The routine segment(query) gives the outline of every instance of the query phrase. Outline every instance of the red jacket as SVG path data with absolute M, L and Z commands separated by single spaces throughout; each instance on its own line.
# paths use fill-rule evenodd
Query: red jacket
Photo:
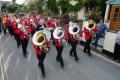
M 60 47 L 64 46 L 61 44 L 63 43 L 61 43 L 56 39 L 54 38 L 53 40 L 55 44 L 55 46 Z
M 30 38 L 28 36 L 28 35 L 22 32 L 20 34 L 20 38 L 21 40 Z
M 33 29 L 32 26 L 33 25 L 28 24 L 26 25 L 30 28 L 27 30 L 29 34 L 30 33 L 31 33 Z
M 14 24 L 13 30 L 14 32 L 15 33 L 19 35 L 20 35 L 20 32 L 21 34 L 19 27 L 18 29 L 17 24 Z
M 89 32 L 87 28 L 86 30 L 86 27 L 84 27 L 85 39 L 86 40 L 88 40 L 92 37 Z M 95 26 L 94 33 L 95 35 L 98 31 L 98 28 L 96 27 Z
M 56 28 L 58 27 L 58 23 L 53 21 L 52 23 L 51 21 L 51 27 L 55 29 Z
M 21 33 L 19 28 L 16 28 L 14 32 L 19 35 L 21 34 L 19 33 Z
M 48 28 L 52 26 L 52 22 L 50 20 L 46 20 L 45 23 L 46 27 L 48 27 Z
M 58 39 L 53 38 L 53 40 L 56 46 L 61 47 L 63 46 L 61 42 L 58 41 Z M 67 40 L 68 36 L 68 35 L 65 31 L 64 37 L 63 35 L 63 39 Z
M 35 48 L 36 55 L 46 54 L 45 53 L 45 52 L 40 49 L 39 46 L 37 46 L 33 44 L 34 50 Z M 51 45 L 47 40 L 47 43 L 46 43 L 49 48 Z

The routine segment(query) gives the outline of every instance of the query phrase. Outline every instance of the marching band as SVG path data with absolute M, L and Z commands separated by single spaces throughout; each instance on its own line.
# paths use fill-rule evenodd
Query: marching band
M 99 30 L 96 28 L 96 24 L 92 20 L 88 21 L 87 25 L 85 26 L 83 31 L 81 29 L 81 25 L 73 21 L 70 21 L 70 19 L 63 19 L 68 21 L 63 22 L 65 23 L 61 25 L 61 23 L 57 18 L 53 19 L 50 17 L 49 17 L 45 20 L 42 16 L 38 15 L 25 15 L 21 17 L 19 17 L 14 14 L 9 14 L 4 16 L 3 20 L 2 20 L 5 25 L 5 28 L 8 29 L 9 32 L 11 36 L 14 36 L 18 48 L 19 48 L 21 44 L 22 48 L 22 49 L 24 57 L 27 57 L 28 51 L 27 53 L 27 48 L 29 40 L 32 37 L 33 48 L 35 49 L 35 52 L 39 62 L 38 65 L 40 67 L 42 74 L 43 78 L 46 75 L 44 65 L 44 60 L 46 56 L 46 53 L 48 53 L 50 49 L 50 47 L 53 41 L 55 48 L 56 46 L 57 53 L 56 60 L 59 64 L 60 62 L 61 67 L 64 68 L 64 61 L 62 55 L 63 54 L 62 52 L 64 48 L 64 47 L 68 45 L 68 41 L 70 41 L 71 48 L 70 53 L 69 51 L 70 56 L 75 58 L 75 61 L 79 61 L 78 55 L 76 49 L 77 45 L 81 40 L 81 35 L 83 34 L 82 32 L 84 32 L 85 36 L 85 40 L 86 40 L 84 48 L 83 52 L 84 50 L 85 54 L 87 52 L 89 56 L 91 56 L 90 47 L 90 43 L 93 38 L 97 32 Z M 68 16 L 67 18 L 69 18 Z

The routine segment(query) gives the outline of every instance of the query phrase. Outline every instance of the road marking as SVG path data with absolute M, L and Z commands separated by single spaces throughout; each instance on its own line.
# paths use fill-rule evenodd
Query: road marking
M 15 66 L 17 67 L 20 62 L 20 59 L 18 58 Z
M 4 79 L 8 80 L 7 72 L 5 72 L 4 59 L 3 53 L 2 44 L 1 40 L 3 36 L 3 34 L 1 34 L 0 37 L 0 46 L 1 52 L 0 56 L 1 56 L 0 62 L 1 66 L 1 77 L 2 79 L 0 80 L 6 80 Z
M 31 55 L 32 53 L 30 49 L 29 48 L 28 60 L 30 63 Z

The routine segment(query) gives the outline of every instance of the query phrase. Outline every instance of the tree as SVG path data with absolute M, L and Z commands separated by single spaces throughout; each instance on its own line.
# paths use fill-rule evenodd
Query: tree
M 97 0 L 98 8 L 99 6 L 99 11 L 101 11 L 101 17 L 104 18 L 106 6 L 106 4 L 105 4 L 107 0 Z
M 44 2 L 43 0 L 31 0 L 27 3 L 29 4 L 27 5 L 29 10 L 34 10 L 35 12 L 35 9 L 38 13 L 42 13 L 43 12 L 43 8 Z
M 45 3 L 47 3 L 48 10 L 49 9 L 55 13 L 58 13 L 58 8 L 57 1 L 55 0 L 49 0 Z
M 16 4 L 12 5 L 8 5 L 6 8 L 6 9 L 9 13 L 13 13 L 18 9 L 18 5 Z
M 73 12 L 74 14 L 80 10 L 82 8 L 84 0 L 75 0 L 78 2 L 74 5 L 70 4 L 69 1 L 71 0 L 59 0 L 58 3 L 58 4 L 60 7 L 63 13 L 63 14 L 67 12 Z
M 94 13 L 98 14 L 96 16 L 96 17 L 100 16 L 100 17 L 104 18 L 104 15 L 106 6 L 105 2 L 108 0 L 85 0 L 84 6 L 85 8 L 85 13 L 89 14 L 89 12 L 93 12 L 90 14 L 92 14 L 95 18 L 95 14 L 93 15 L 93 13 Z M 92 17 L 92 16 L 91 15 L 91 17 Z

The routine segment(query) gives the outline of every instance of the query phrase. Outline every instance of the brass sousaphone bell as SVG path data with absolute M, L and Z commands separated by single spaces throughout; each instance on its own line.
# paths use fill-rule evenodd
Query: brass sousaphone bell
M 47 47 L 46 42 L 46 35 L 43 33 L 45 32 L 39 31 L 37 32 L 33 35 L 33 36 L 32 40 L 33 44 L 39 46 L 40 49 L 46 52 L 47 51 L 45 51 Z
M 55 39 L 59 39 L 63 38 L 65 32 L 63 28 L 62 27 L 58 27 L 54 30 L 53 35 L 53 36 Z
M 67 44 L 66 40 L 63 39 L 65 32 L 64 28 L 60 27 L 58 27 L 54 30 L 53 35 L 53 37 L 58 40 L 62 45 L 63 43 L 63 46 L 66 46 Z M 64 40 L 64 41 L 63 42 L 63 40 Z
M 79 33 L 80 29 L 78 25 L 76 24 L 78 23 L 72 23 L 72 22 L 68 25 L 70 25 L 69 29 L 69 33 L 73 35 L 73 36 L 76 40 L 80 40 L 81 37 L 80 37 Z
M 93 20 L 89 20 L 91 21 L 87 21 L 86 28 L 89 32 L 93 39 L 95 36 L 95 32 L 94 31 L 96 24 Z

